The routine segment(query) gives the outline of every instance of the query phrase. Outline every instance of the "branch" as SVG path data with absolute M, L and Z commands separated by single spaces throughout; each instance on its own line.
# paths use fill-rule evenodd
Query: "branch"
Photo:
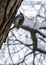
M 40 15 L 37 15 L 37 17 L 46 18 Z
M 24 62 L 26 57 L 34 52 L 29 52 L 29 53 L 25 55 L 23 60 L 16 64 L 16 65 L 20 65 L 19 64 Z
M 30 32 L 31 34 L 31 32 L 40 34 L 42 36 L 45 38 L 46 38 L 46 36 L 38 30 L 31 28 L 27 26 L 22 26 L 20 27 Z
M 46 29 L 46 27 L 41 27 L 38 29 Z
M 46 43 L 46 41 L 44 39 L 40 38 L 39 39 Z
M 35 51 L 40 51 L 38 52 L 46 54 L 46 51 L 44 51 L 40 49 L 36 48 L 38 49 Z

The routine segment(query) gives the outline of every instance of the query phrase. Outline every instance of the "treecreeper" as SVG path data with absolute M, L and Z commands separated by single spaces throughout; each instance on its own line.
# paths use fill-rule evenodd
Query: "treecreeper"
M 11 26 L 11 24 L 12 24 L 16 14 L 17 14 L 17 12 L 23 0 L 0 0 L 0 50 L 2 46 L 2 45 L 5 41 L 9 32 L 9 30 Z

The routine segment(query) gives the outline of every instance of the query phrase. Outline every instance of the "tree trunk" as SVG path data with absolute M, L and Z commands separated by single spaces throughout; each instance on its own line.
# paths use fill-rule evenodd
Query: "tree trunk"
M 9 29 L 12 23 L 17 12 L 23 0 L 0 0 L 0 49 L 3 43 L 6 39 L 7 35 L 9 31 Z

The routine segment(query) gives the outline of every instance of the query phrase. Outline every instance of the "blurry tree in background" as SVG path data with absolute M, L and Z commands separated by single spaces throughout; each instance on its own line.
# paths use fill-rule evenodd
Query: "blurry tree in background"
M 29 1 L 25 0 L 24 0 L 20 8 L 19 9 L 19 10 L 16 16 L 15 17 L 13 22 L 9 30 L 9 33 L 5 43 L 4 42 L 0 51 L 0 64 L 3 65 L 4 64 L 5 65 L 9 64 L 7 65 L 46 65 L 46 1 L 44 0 L 36 0 L 38 1 L 34 0 L 27 0 Z
M 23 0 L 1 0 L 0 3 L 0 49 L 3 43 L 4 42 L 5 42 L 7 36 L 9 31 L 9 29 L 14 19 L 19 7 L 20 7 L 21 4 Z

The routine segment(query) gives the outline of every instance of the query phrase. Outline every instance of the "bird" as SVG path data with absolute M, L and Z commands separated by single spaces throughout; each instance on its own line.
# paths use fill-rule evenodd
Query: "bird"
M 24 15 L 21 11 L 15 18 L 14 22 L 14 26 L 18 29 L 21 27 L 24 21 Z

